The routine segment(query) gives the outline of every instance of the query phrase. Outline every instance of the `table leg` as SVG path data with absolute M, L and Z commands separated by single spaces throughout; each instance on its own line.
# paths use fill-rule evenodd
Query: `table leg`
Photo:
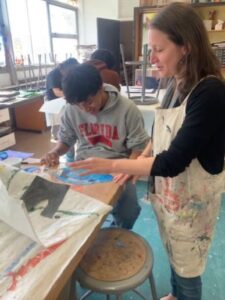
M 76 292 L 76 283 L 75 274 L 73 274 L 64 287 L 57 299 L 58 300 L 78 300 Z

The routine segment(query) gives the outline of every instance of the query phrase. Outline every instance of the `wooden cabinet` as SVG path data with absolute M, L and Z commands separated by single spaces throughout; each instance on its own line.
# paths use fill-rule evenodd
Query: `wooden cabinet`
M 0 109 L 0 150 L 2 150 L 6 149 L 15 144 L 15 136 L 13 132 L 12 133 L 11 124 L 9 110 L 10 109 L 6 108 L 4 109 Z
M 140 1 L 140 5 L 149 5 L 147 6 L 142 6 L 134 8 L 134 34 L 135 38 L 134 55 L 134 60 L 138 60 L 142 53 L 143 46 L 147 41 L 147 32 L 148 30 L 146 24 L 146 20 L 150 20 L 156 14 L 160 7 L 156 6 L 150 6 L 151 3 L 155 3 L 155 1 L 149 0 L 144 1 Z M 225 21 L 225 2 L 208 2 L 206 3 L 200 3 L 192 4 L 193 6 L 198 12 L 203 20 L 209 19 L 209 11 L 216 10 L 216 20 L 220 19 Z M 219 31 L 213 30 L 208 31 L 209 39 L 211 43 L 222 42 L 220 41 L 225 41 L 225 29 Z M 222 67 L 222 71 L 225 78 L 225 67 Z M 159 3 L 166 3 L 166 1 L 162 1 Z
M 139 1 L 140 5 L 141 6 L 149 6 L 153 5 L 153 0 L 141 0 Z
M 19 129 L 35 131 L 41 132 L 45 130 L 46 130 L 46 125 L 45 114 L 39 111 L 40 107 L 44 104 L 43 96 L 38 96 L 34 98 L 27 100 L 27 104 L 26 102 L 21 105 L 14 108 L 15 110 L 15 118 L 16 128 Z
M 203 4 L 197 3 L 199 4 L 193 4 L 193 5 L 203 20 L 207 20 L 209 17 L 209 11 L 214 11 L 216 12 L 215 16 L 215 20 L 213 25 L 213 29 L 207 31 L 208 33 L 209 39 L 211 44 L 221 42 L 223 41 L 225 44 L 225 29 L 219 30 L 215 30 L 214 27 L 217 20 L 221 20 L 225 21 L 225 3 L 219 2 L 217 3 L 207 3 Z M 223 48 L 219 50 L 218 57 L 220 59 L 222 66 L 222 72 L 225 79 L 225 47 L 223 47 Z

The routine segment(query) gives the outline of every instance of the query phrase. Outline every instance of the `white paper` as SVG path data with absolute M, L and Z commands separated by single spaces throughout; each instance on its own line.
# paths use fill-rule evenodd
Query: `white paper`
M 37 236 L 34 231 L 26 212 L 23 201 L 19 201 L 9 196 L 7 191 L 5 187 L 2 182 L 1 180 L 0 183 L 0 202 L 1 220 L 8 224 L 16 230 L 26 235 L 33 240 L 40 243 L 40 242 Z
M 71 189 L 69 185 L 53 183 L 46 179 L 36 175 L 24 172 L 16 168 L 10 167 L 0 163 L 0 219 L 13 228 L 46 247 L 47 247 L 66 239 L 74 233 L 79 231 L 84 227 L 99 220 L 111 210 L 111 207 L 90 197 Z
M 141 93 L 142 91 L 142 87 L 140 86 L 141 87 L 135 86 L 134 87 L 130 87 L 129 90 L 130 93 Z M 156 90 L 152 89 L 145 89 L 145 93 L 150 93 L 150 94 L 154 92 Z
M 53 114 L 60 114 L 66 104 L 66 100 L 63 98 L 57 98 L 50 101 L 45 101 L 44 103 L 39 110 L 41 112 L 43 112 Z

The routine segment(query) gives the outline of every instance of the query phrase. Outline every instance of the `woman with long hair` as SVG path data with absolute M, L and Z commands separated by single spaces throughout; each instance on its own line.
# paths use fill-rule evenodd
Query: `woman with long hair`
M 190 5 L 182 3 L 172 3 L 161 10 L 151 21 L 149 29 L 149 45 L 151 49 L 151 63 L 157 66 L 160 77 L 172 78 L 162 103 L 162 107 L 156 111 L 153 136 L 152 140 L 137 160 L 122 159 L 118 160 L 109 160 L 94 158 L 72 164 L 76 168 L 86 169 L 86 173 L 123 173 L 134 181 L 141 175 L 154 176 L 154 192 L 149 195 L 156 214 L 161 236 L 168 254 L 171 268 L 171 293 L 160 299 L 167 300 L 201 300 L 202 289 L 201 276 L 205 268 L 209 248 L 211 244 L 214 229 L 220 206 L 221 194 L 225 189 L 224 155 L 225 151 L 225 86 L 220 69 L 220 65 L 210 45 L 205 27 L 201 19 L 197 13 Z M 122 177 L 119 182 L 124 182 Z

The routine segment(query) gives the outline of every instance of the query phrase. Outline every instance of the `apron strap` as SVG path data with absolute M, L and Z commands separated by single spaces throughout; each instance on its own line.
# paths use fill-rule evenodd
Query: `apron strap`
M 191 90 L 185 98 L 183 102 L 182 101 L 181 105 L 186 105 L 186 103 L 188 99 L 191 94 L 199 84 L 203 81 L 208 78 L 218 78 L 214 75 L 208 75 L 202 78 L 193 86 Z

